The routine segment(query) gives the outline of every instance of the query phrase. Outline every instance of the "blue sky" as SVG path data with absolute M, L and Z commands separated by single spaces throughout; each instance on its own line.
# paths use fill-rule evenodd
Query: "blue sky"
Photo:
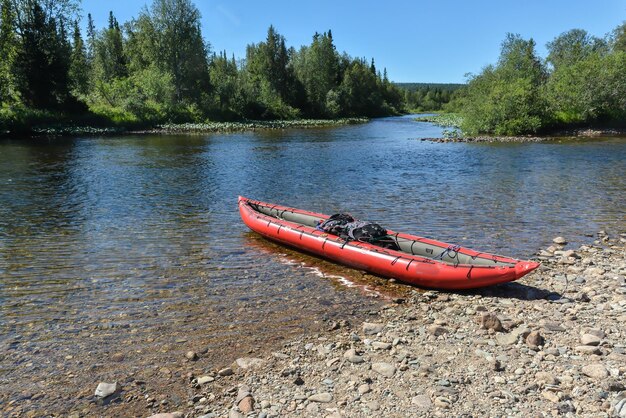
M 528 0 L 524 1 L 492 0 L 367 1 L 316 0 L 311 2 L 235 0 L 196 0 L 195 4 L 202 13 L 203 34 L 214 50 L 224 50 L 240 59 L 244 56 L 246 44 L 262 41 L 271 23 L 287 40 L 287 45 L 297 47 L 310 43 L 313 34 L 331 29 L 338 49 L 356 57 L 374 57 L 378 68 L 387 67 L 390 80 L 401 82 L 465 82 L 465 73 L 478 73 L 481 68 L 497 59 L 501 42 L 507 32 L 520 33 L 523 37 L 536 39 L 539 54 L 545 55 L 545 44 L 559 34 L 572 28 L 581 28 L 596 36 L 603 36 L 626 19 L 626 0 Z M 83 14 L 91 13 L 98 29 L 106 25 L 109 10 L 113 11 L 119 21 L 124 22 L 137 15 L 152 0 L 82 0 Z

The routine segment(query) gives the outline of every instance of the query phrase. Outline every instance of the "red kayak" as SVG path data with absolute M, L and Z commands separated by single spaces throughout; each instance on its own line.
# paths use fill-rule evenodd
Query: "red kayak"
M 253 200 L 240 196 L 238 201 L 240 214 L 244 222 L 250 229 L 271 240 L 354 268 L 363 270 L 380 276 L 392 278 L 421 287 L 454 290 L 477 288 L 517 280 L 537 268 L 539 263 L 531 261 L 524 261 L 476 251 L 426 238 L 386 230 L 388 242 L 393 244 L 384 246 L 377 242 L 364 242 L 356 240 L 347 240 L 319 229 L 319 225 L 329 219 L 328 215 Z

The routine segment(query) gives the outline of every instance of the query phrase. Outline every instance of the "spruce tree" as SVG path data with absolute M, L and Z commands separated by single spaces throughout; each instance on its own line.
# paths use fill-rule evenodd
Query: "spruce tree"
M 72 50 L 69 71 L 71 87 L 73 93 L 78 96 L 83 96 L 88 93 L 89 81 L 89 70 L 87 53 L 84 42 L 81 35 L 79 23 L 76 19 L 74 22 Z
M 0 60 L 0 105 L 12 100 L 14 84 L 13 75 L 12 77 L 13 66 L 16 54 L 16 41 L 14 16 L 10 0 L 2 0 L 0 7 L 0 57 L 3 57 Z

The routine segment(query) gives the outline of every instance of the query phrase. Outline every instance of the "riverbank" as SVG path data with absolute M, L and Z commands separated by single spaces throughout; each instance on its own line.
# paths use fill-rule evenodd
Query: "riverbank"
M 355 124 L 368 123 L 369 118 L 357 117 L 353 118 L 327 119 L 272 120 L 268 121 L 258 120 L 250 120 L 235 122 L 224 122 L 184 123 L 177 124 L 173 123 L 156 125 L 152 127 L 140 128 L 135 125 L 129 127 L 117 126 L 90 126 L 66 124 L 58 124 L 36 125 L 23 129 L 16 133 L 8 131 L 0 132 L 0 138 L 16 136 L 21 137 L 48 137 L 71 136 L 103 136 L 133 134 L 191 134 L 224 133 L 268 130 L 303 129 L 334 127 Z
M 395 299 L 364 319 L 330 321 L 318 332 L 289 340 L 271 352 L 258 350 L 234 361 L 208 367 L 206 351 L 188 351 L 177 364 L 150 364 L 130 372 L 123 381 L 106 381 L 94 373 L 92 387 L 67 391 L 57 412 L 52 404 L 46 411 L 67 413 L 71 416 L 149 416 L 159 413 L 172 413 L 161 417 L 221 417 L 324 416 L 328 417 L 411 416 L 541 416 L 550 415 L 605 416 L 626 416 L 626 336 L 623 325 L 626 319 L 626 234 L 612 238 L 601 232 L 592 244 L 573 249 L 557 243 L 537 253 L 543 267 L 518 282 L 469 292 L 450 293 L 412 289 L 405 299 Z M 27 405 L 46 404 L 47 394 L 38 394 L 27 400 L 6 399 L 1 408 L 8 416 L 29 416 Z M 124 353 L 113 354 L 110 361 L 124 362 Z M 86 374 L 92 365 L 84 364 Z
M 271 356 L 257 359 L 243 358 L 230 368 L 215 371 L 204 376 L 190 376 L 194 397 L 184 412 L 189 416 L 199 415 L 240 417 L 254 410 L 260 416 L 325 416 L 329 417 L 410 416 L 538 416 L 549 415 L 608 416 L 614 412 L 621 417 L 626 416 L 626 349 L 623 323 L 626 319 L 626 235 L 613 240 L 602 233 L 594 244 L 571 250 L 556 244 L 539 253 L 543 268 L 520 282 L 467 293 L 416 292 L 403 305 L 387 305 L 364 323 L 338 324 L 335 330 L 290 342 Z
M 422 141 L 441 143 L 513 143 L 536 142 L 544 142 L 558 140 L 565 138 L 579 139 L 590 138 L 597 138 L 605 136 L 626 136 L 626 129 L 620 129 L 608 127 L 604 128 L 584 127 L 561 128 L 547 133 L 543 136 L 531 135 L 504 136 L 492 135 L 488 135 L 470 136 L 463 133 L 460 128 L 462 121 L 462 117 L 457 114 L 448 114 L 444 113 L 418 117 L 413 119 L 417 122 L 428 122 L 444 128 L 443 137 L 434 137 L 418 138 Z
M 606 129 L 580 129 L 578 130 L 570 130 L 562 131 L 546 136 L 459 136 L 418 138 L 423 141 L 438 143 L 518 143 L 543 142 L 556 141 L 566 139 L 578 139 L 582 140 L 586 139 L 616 136 L 626 136 L 626 130 Z

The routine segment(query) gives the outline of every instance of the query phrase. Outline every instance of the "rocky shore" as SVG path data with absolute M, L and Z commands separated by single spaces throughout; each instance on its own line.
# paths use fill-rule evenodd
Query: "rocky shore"
M 424 138 L 420 138 L 421 141 L 425 141 L 439 143 L 517 143 L 538 142 L 557 141 L 565 139 L 574 139 L 594 138 L 614 136 L 622 136 L 626 135 L 626 131 L 614 129 L 574 129 L 554 133 L 546 136 L 534 136 L 530 135 L 510 136 L 474 136 L 452 135 L 448 137 Z
M 215 367 L 207 367 L 203 362 L 205 353 L 189 350 L 181 360 L 182 367 L 175 370 L 157 364 L 145 366 L 158 372 L 156 378 L 165 380 L 160 392 L 148 391 L 139 371 L 124 381 L 93 382 L 93 387 L 83 389 L 90 403 L 71 411 L 68 416 L 141 416 L 157 418 L 186 417 L 259 417 L 297 416 L 312 417 L 502 416 L 538 417 L 551 416 L 626 417 L 626 233 L 613 238 L 601 231 L 593 244 L 569 249 L 565 239 L 558 237 L 551 246 L 536 254 L 543 267 L 518 282 L 467 292 L 452 293 L 411 289 L 404 299 L 395 298 L 364 320 L 327 322 L 327 330 L 286 342 L 272 353 L 242 357 Z M 18 409 L 10 402 L 0 406 L 6 416 L 18 415 Z M 169 396 L 182 386 L 187 399 Z

